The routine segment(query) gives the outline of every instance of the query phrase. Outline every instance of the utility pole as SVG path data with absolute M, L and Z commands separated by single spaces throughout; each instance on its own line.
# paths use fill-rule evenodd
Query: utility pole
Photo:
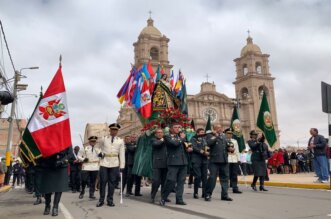
M 8 133 L 7 143 L 6 154 L 6 166 L 10 166 L 11 156 L 12 140 L 13 136 L 14 116 L 16 107 L 17 99 L 17 94 L 18 90 L 25 90 L 27 86 L 28 85 L 18 84 L 18 80 L 19 82 L 22 75 L 21 74 L 22 70 L 27 69 L 39 69 L 39 67 L 32 67 L 28 68 L 23 68 L 19 71 L 16 70 L 15 73 L 14 77 L 13 94 L 14 100 L 12 103 L 10 116 L 8 119 L 9 124 Z

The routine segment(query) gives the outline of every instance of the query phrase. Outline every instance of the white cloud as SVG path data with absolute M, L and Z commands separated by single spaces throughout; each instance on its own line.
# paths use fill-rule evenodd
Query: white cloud
M 330 40 L 331 28 L 331 3 L 324 1 L 218 1 L 214 0 L 204 1 L 154 1 L 150 0 L 140 1 L 28 1 L 8 1 L 0 7 L 1 19 L 4 25 L 8 40 L 17 69 L 37 65 L 41 70 L 23 71 L 27 77 L 20 82 L 29 84 L 27 93 L 38 93 L 41 85 L 47 87 L 57 68 L 59 54 L 63 54 L 63 72 L 66 84 L 71 117 L 73 144 L 79 144 L 78 132 L 83 134 L 86 122 L 115 122 L 120 105 L 115 96 L 128 74 L 133 57 L 133 44 L 145 25 L 149 9 L 153 11 L 154 23 L 163 34 L 170 38 L 169 51 L 169 59 L 177 71 L 180 67 L 185 75 L 189 76 L 188 91 L 191 95 L 200 91 L 200 84 L 208 73 L 216 84 L 219 91 L 233 97 L 234 93 L 235 66 L 233 60 L 240 55 L 240 50 L 246 44 L 247 29 L 250 29 L 254 42 L 259 45 L 263 53 L 270 54 L 270 69 L 275 78 L 275 89 L 279 124 L 283 144 L 294 143 L 307 134 L 310 127 L 318 127 L 323 135 L 327 135 L 327 117 L 321 110 L 320 85 L 321 80 L 331 83 L 329 72 L 331 68 L 331 44 Z M 23 116 L 28 116 L 32 113 L 36 98 L 22 98 Z M 7 75 L 13 75 L 8 58 L 5 57 Z

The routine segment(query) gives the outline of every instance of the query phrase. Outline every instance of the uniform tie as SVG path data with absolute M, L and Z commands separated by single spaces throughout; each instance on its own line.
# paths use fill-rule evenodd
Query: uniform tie
M 115 142 L 114 141 L 114 136 L 112 136 L 111 143 Z

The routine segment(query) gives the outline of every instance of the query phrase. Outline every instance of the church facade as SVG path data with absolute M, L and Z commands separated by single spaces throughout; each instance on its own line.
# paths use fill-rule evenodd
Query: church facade
M 208 115 L 211 117 L 212 124 L 219 123 L 225 128 L 229 127 L 234 106 L 239 107 L 239 114 L 245 140 L 249 138 L 248 134 L 250 130 L 257 129 L 256 123 L 263 92 L 265 92 L 267 96 L 272 117 L 278 140 L 274 146 L 279 148 L 279 133 L 276 109 L 276 104 L 273 81 L 276 79 L 270 74 L 268 61 L 269 54 L 263 54 L 258 46 L 253 43 L 253 39 L 249 36 L 246 45 L 242 48 L 240 56 L 234 60 L 236 72 L 233 84 L 235 89 L 236 97 L 232 98 L 218 92 L 214 83 L 207 82 L 203 82 L 199 93 L 194 95 L 187 95 L 188 112 L 189 117 L 193 119 L 197 128 L 206 126 Z M 154 25 L 153 21 L 150 17 L 147 21 L 147 26 L 141 32 L 137 41 L 133 44 L 134 48 L 134 54 L 135 66 L 139 66 L 151 60 L 152 65 L 155 71 L 159 64 L 164 67 L 166 74 L 169 76 L 172 66 L 169 61 L 168 50 L 169 39 L 158 30 Z M 126 135 L 135 134 L 140 134 L 142 126 L 137 116 L 130 106 L 123 105 L 119 111 L 119 115 L 117 121 L 122 127 L 119 133 L 122 137 Z

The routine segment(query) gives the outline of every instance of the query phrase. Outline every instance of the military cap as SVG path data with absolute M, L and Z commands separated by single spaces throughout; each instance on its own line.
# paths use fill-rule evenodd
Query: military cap
M 112 123 L 114 124 L 110 124 L 109 127 L 111 129 L 119 130 L 121 127 L 118 123 Z
M 95 141 L 99 138 L 96 136 L 91 136 L 87 139 L 90 141 Z
M 232 134 L 233 133 L 232 128 L 228 128 L 224 130 L 224 133 L 228 134 Z
M 258 134 L 255 130 L 251 130 L 250 133 L 250 135 L 258 135 Z

